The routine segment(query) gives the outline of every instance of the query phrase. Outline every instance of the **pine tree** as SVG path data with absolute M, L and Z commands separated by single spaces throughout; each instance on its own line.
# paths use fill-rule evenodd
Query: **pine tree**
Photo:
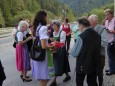
M 24 1 L 22 0 L 10 0 L 11 5 L 10 3 L 11 8 L 11 12 L 13 16 L 17 14 L 18 14 L 18 12 L 25 10 L 25 8 Z
M 1 8 L 0 11 L 0 26 L 1 28 L 4 24 L 4 19 L 2 15 Z
M 6 26 L 9 22 L 11 18 L 10 5 L 9 7 L 8 0 L 1 0 L 1 5 L 0 3 L 1 7 L 1 11 L 5 20 L 5 21 Z

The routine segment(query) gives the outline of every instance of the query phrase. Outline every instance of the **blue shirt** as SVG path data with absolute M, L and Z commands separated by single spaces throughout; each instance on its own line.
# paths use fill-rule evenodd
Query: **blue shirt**
M 71 51 L 70 52 L 70 56 L 77 58 L 77 57 L 80 53 L 81 49 L 83 45 L 83 42 L 80 36 L 78 36 L 77 40 L 74 45 Z
M 107 46 L 107 32 L 102 25 L 97 24 L 94 28 L 94 29 L 97 33 L 101 35 L 101 45 L 103 46 Z

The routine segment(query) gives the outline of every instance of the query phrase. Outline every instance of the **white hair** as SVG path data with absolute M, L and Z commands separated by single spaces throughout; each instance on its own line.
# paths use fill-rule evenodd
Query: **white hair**
M 19 22 L 18 29 L 19 31 L 23 26 L 27 26 L 28 29 L 29 25 L 26 21 L 23 20 Z
M 93 14 L 91 15 L 90 15 L 88 19 L 92 19 L 92 20 L 97 22 L 98 24 L 98 16 L 94 14 Z

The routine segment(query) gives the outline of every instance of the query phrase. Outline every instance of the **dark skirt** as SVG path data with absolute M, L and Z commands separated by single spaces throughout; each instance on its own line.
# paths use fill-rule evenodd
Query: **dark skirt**
M 68 56 L 66 52 L 66 47 L 61 48 L 57 49 L 57 52 L 53 54 L 53 59 L 55 72 L 55 76 L 62 76 L 64 72 L 65 73 L 70 72 L 70 68 L 68 58 Z

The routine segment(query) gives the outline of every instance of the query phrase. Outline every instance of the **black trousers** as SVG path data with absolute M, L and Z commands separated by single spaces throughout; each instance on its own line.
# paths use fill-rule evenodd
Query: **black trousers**
M 97 85 L 97 81 L 96 77 L 97 79 L 97 74 L 95 73 L 90 74 L 82 74 L 76 73 L 76 86 L 85 86 L 83 85 L 85 77 L 87 75 L 87 80 L 86 78 L 88 86 L 99 86 Z
M 101 54 L 100 61 L 97 62 L 101 62 L 97 64 L 99 64 L 97 69 L 98 71 L 97 70 L 97 75 L 98 85 L 101 86 L 103 85 L 103 71 L 105 64 L 105 55 Z M 102 51 L 105 49 L 101 48 L 101 52 Z
M 3 82 L 4 81 L 0 81 L 0 86 L 2 86 Z
M 70 46 L 71 36 L 71 35 L 67 36 L 66 37 L 66 43 L 67 49 L 66 49 L 68 53 L 68 51 Z
M 102 86 L 103 84 L 103 72 L 97 75 L 98 79 L 98 82 L 99 86 Z

